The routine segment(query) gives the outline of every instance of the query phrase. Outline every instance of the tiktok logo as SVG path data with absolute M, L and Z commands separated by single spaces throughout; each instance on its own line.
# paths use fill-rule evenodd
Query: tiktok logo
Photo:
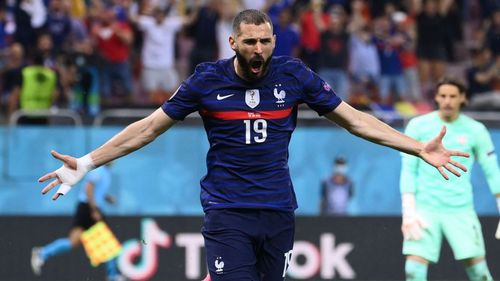
M 172 242 L 170 235 L 160 229 L 155 221 L 151 219 L 144 219 L 141 223 L 141 240 L 129 240 L 123 243 L 122 250 L 118 260 L 118 265 L 122 273 L 129 278 L 133 280 L 146 280 L 152 277 L 156 272 L 158 264 L 158 247 L 168 248 L 171 246 Z M 139 259 L 141 257 L 138 263 L 133 262 Z

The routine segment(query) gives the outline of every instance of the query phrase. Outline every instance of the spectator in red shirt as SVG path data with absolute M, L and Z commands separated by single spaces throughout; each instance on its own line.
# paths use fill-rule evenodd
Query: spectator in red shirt
M 317 70 L 319 59 L 319 53 L 321 42 L 321 33 L 317 25 L 323 25 L 327 26 L 329 22 L 329 15 L 323 10 L 325 2 L 324 0 L 312 0 L 307 9 L 300 17 L 301 39 L 301 58 L 312 70 Z
M 94 23 L 92 27 L 92 36 L 102 62 L 100 77 L 101 87 L 101 95 L 104 103 L 108 102 L 121 103 L 130 101 L 132 89 L 132 76 L 129 57 L 133 40 L 133 33 L 128 23 L 118 21 L 114 12 L 112 9 L 104 9 L 99 15 L 98 22 Z M 114 90 L 114 85 L 118 86 L 120 90 Z

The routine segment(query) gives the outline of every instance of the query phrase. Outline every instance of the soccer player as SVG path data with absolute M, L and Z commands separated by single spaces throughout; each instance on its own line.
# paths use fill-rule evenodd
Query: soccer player
M 474 209 L 470 173 L 444 182 L 440 177 L 436 177 L 434 172 L 418 158 L 403 154 L 401 175 L 402 209 L 403 213 L 402 230 L 404 236 L 403 253 L 406 257 L 405 273 L 407 281 L 427 280 L 428 263 L 437 263 L 439 256 L 443 237 L 447 240 L 453 251 L 456 260 L 463 261 L 469 280 L 492 280 L 485 258 L 485 248 L 480 223 Z M 451 79 L 445 79 L 437 85 L 435 95 L 438 110 L 412 119 L 407 125 L 406 134 L 420 141 L 430 139 L 442 126 L 446 126 L 448 134 L 443 142 L 448 147 L 465 151 L 475 157 L 456 160 L 469 169 L 472 165 L 476 158 L 483 170 L 491 190 L 495 194 L 500 209 L 500 172 L 495 151 L 489 134 L 484 125 L 462 114 L 461 107 L 466 102 L 465 89 L 463 85 Z
M 34 247 L 32 250 L 31 263 L 32 269 L 35 275 L 41 275 L 43 266 L 50 258 L 67 252 L 79 246 L 82 233 L 97 222 L 105 219 L 101 210 L 106 201 L 109 203 L 115 203 L 115 198 L 108 194 L 112 179 L 109 167 L 111 162 L 99 168 L 89 172 L 84 180 L 84 188 L 80 190 L 77 207 L 74 217 L 73 225 L 67 238 L 60 238 L 42 247 Z M 107 276 L 107 281 L 115 281 L 124 280 L 122 275 L 118 271 L 116 263 L 116 259 L 106 262 Z
M 433 166 L 446 178 L 445 169 L 459 176 L 456 167 L 465 171 L 465 167 L 449 156 L 469 156 L 465 152 L 446 150 L 440 143 L 445 134 L 445 128 L 433 139 L 425 143 L 408 137 L 368 114 L 356 110 L 338 98 L 329 85 L 296 58 L 271 56 L 276 42 L 271 21 L 267 15 L 257 10 L 244 10 L 235 17 L 229 43 L 237 55 L 233 58 L 200 64 L 189 78 L 183 82 L 174 95 L 151 115 L 128 126 L 100 147 L 81 158 L 77 158 L 52 151 L 53 156 L 63 162 L 62 167 L 41 177 L 39 182 L 55 179 L 42 190 L 44 194 L 61 183 L 53 199 L 65 194 L 89 170 L 130 153 L 148 144 L 178 121 L 197 110 L 201 115 L 210 145 L 207 157 L 207 173 L 201 181 L 201 201 L 205 215 L 202 231 L 205 242 L 207 263 L 212 280 L 253 280 L 272 281 L 283 280 L 291 257 L 294 237 L 294 214 L 297 204 L 288 168 L 288 145 L 297 121 L 298 104 L 305 103 L 319 114 L 338 124 L 353 134 L 378 144 L 384 145 L 420 157 Z

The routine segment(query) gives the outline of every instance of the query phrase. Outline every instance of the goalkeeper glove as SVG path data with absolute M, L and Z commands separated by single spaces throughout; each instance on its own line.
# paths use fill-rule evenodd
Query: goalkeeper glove
M 424 220 L 418 213 L 416 209 L 416 202 L 414 193 L 402 193 L 402 224 L 401 229 L 405 240 L 418 240 L 422 238 L 422 233 L 425 228 L 427 228 L 427 224 Z
M 89 154 L 75 160 L 77 164 L 76 170 L 66 167 L 64 164 L 58 169 L 54 172 L 58 175 L 57 176 L 61 182 L 61 184 L 56 193 L 64 195 L 70 190 L 72 186 L 79 182 L 85 175 L 86 173 L 95 168 L 95 166 Z

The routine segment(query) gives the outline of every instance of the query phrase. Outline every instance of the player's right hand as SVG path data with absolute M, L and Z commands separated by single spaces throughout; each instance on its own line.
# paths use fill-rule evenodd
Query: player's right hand
M 71 188 L 74 185 L 83 178 L 86 173 L 94 168 L 95 168 L 93 164 L 89 154 L 85 155 L 84 157 L 78 158 L 73 157 L 68 155 L 63 155 L 53 150 L 51 153 L 53 157 L 63 162 L 63 165 L 58 169 L 52 172 L 46 174 L 37 180 L 40 182 L 43 182 L 49 179 L 55 178 L 55 180 L 51 182 L 42 190 L 42 194 L 45 194 L 57 185 L 61 184 L 61 185 L 52 199 L 55 200 L 61 195 L 65 195 Z
M 415 211 L 409 212 L 403 214 L 402 224 L 401 229 L 405 240 L 421 240 L 424 229 L 427 228 L 427 224 L 423 218 Z

